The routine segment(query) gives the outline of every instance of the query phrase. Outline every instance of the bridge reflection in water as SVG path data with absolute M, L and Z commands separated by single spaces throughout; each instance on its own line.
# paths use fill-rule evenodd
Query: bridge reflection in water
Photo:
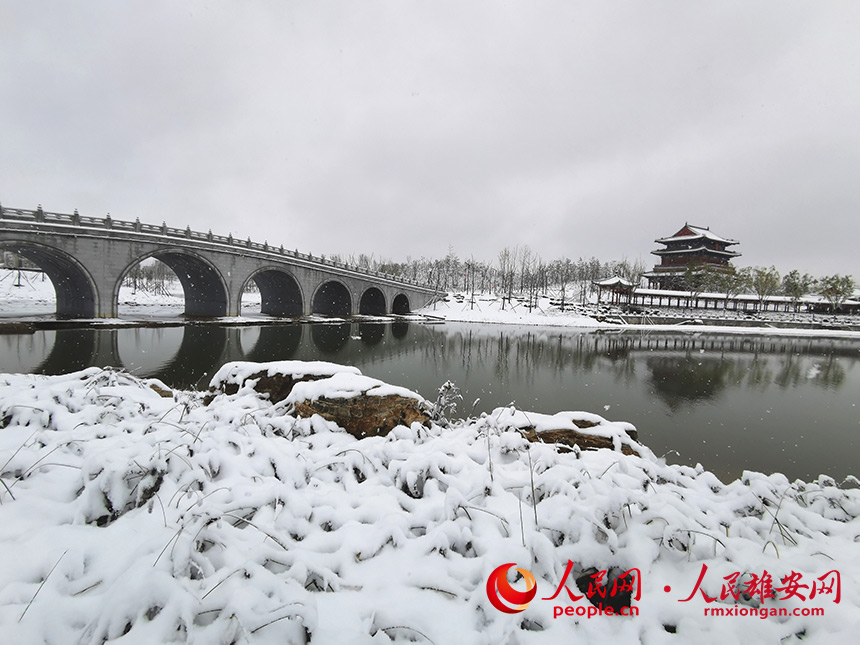
M 857 455 L 860 420 L 855 399 L 860 387 L 860 342 L 848 340 L 683 333 L 601 333 L 569 329 L 457 324 L 350 323 L 243 326 L 192 325 L 165 328 L 69 329 L 0 336 L 0 371 L 55 374 L 95 365 L 121 367 L 141 376 L 158 378 L 176 388 L 206 388 L 213 372 L 227 361 L 322 360 L 358 366 L 365 374 L 411 388 L 432 400 L 441 383 L 452 379 L 465 394 L 459 415 L 478 414 L 514 402 L 518 408 L 535 411 L 584 410 L 636 424 L 644 441 L 658 454 L 677 449 L 682 463 L 700 463 L 733 477 L 748 468 L 809 478 L 825 472 L 841 477 L 857 470 L 849 455 Z
M 225 326 L 212 324 L 154 327 L 114 328 L 75 328 L 38 331 L 32 334 L 0 334 L 0 372 L 19 372 L 45 374 L 62 374 L 92 366 L 122 368 L 142 377 L 157 378 L 176 388 L 206 388 L 211 374 L 226 362 L 240 360 L 259 362 L 293 359 L 314 360 L 320 359 L 344 363 L 367 361 L 362 351 L 405 339 L 410 327 L 408 322 L 399 321 L 387 324 L 366 322 L 350 323 L 289 324 L 252 326 Z

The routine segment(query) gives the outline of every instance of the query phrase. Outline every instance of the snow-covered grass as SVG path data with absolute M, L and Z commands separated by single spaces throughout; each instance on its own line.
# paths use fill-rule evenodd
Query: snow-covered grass
M 703 469 L 667 465 L 643 447 L 639 457 L 608 450 L 563 452 L 555 446 L 530 443 L 509 423 L 524 416 L 508 409 L 442 426 L 398 426 L 385 437 L 355 438 L 318 416 L 301 420 L 290 414 L 290 401 L 273 404 L 248 387 L 215 396 L 208 406 L 199 392 L 165 392 L 165 385 L 119 372 L 92 368 L 65 376 L 0 375 L 0 628 L 7 643 L 436 643 L 850 643 L 860 628 L 860 519 L 860 491 L 823 478 L 809 484 L 751 472 L 727 485 Z M 781 577 L 797 572 L 806 585 L 835 569 L 841 576 L 841 600 L 820 591 L 815 599 L 765 599 L 764 607 L 796 609 L 823 607 L 825 615 L 766 618 L 703 616 L 704 608 L 734 606 L 733 598 L 706 604 L 701 594 L 686 602 L 704 566 L 708 567 L 700 589 L 718 599 L 726 576 L 770 573 L 778 589 Z M 555 593 L 569 560 L 581 570 L 640 569 L 642 586 L 638 617 L 553 617 L 554 605 L 590 606 L 587 600 L 545 599 Z M 538 594 L 523 613 L 503 614 L 491 606 L 485 587 L 492 570 L 511 561 L 535 574 Z M 357 373 L 314 363 L 306 369 L 337 375 L 337 389 Z M 244 363 L 223 372 L 236 378 L 254 367 Z M 591 416 L 605 430 L 630 428 Z M 324 393 L 325 381 L 315 381 L 314 391 Z
M 475 295 L 474 300 L 470 294 L 450 293 L 442 300 L 417 311 L 417 313 L 438 317 L 449 321 L 464 322 L 499 323 L 530 325 L 570 326 L 583 327 L 602 327 L 607 325 L 592 317 L 593 308 L 587 305 L 568 305 L 563 312 L 557 307 L 552 305 L 549 298 L 539 298 L 535 306 L 530 309 L 525 301 L 514 298 L 512 302 L 489 294 Z
M 44 315 L 53 314 L 56 310 L 56 300 L 55 291 L 52 283 L 44 274 L 6 269 L 0 269 L 0 315 L 7 317 L 21 315 Z

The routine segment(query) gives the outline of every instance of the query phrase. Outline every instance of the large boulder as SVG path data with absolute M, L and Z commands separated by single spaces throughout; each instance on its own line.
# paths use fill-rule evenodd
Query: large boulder
M 595 414 L 584 412 L 562 412 L 552 415 L 522 411 L 510 407 L 496 409 L 493 413 L 493 417 L 500 426 L 517 428 L 529 441 L 556 444 L 572 450 L 576 445 L 581 450 L 611 449 L 626 454 L 641 456 L 644 448 L 638 441 L 638 433 L 632 424 L 625 422 L 611 422 Z
M 360 375 L 358 368 L 320 361 L 288 361 L 256 362 L 239 361 L 228 363 L 221 367 L 211 380 L 209 388 L 211 397 L 218 393 L 235 394 L 243 387 L 247 386 L 262 394 L 268 395 L 270 401 L 274 403 L 284 400 L 288 397 L 296 383 L 324 379 L 339 373 Z
M 415 393 L 401 387 L 393 386 L 367 376 L 344 373 L 339 373 L 325 379 L 296 383 L 287 400 L 293 404 L 295 414 L 300 417 L 310 417 L 316 414 L 334 423 L 356 437 L 385 435 L 396 426 L 402 425 L 409 426 L 413 423 L 429 425 L 429 416 L 425 411 L 428 406 L 425 400 Z
M 295 416 L 308 418 L 315 414 L 335 424 L 357 437 L 384 435 L 398 425 L 429 424 L 428 404 L 421 396 L 405 388 L 389 385 L 379 380 L 362 375 L 358 368 L 319 361 L 281 361 L 265 363 L 241 362 L 226 363 L 211 379 L 208 400 L 212 400 L 218 394 L 232 395 L 247 387 L 268 397 L 272 403 L 284 401 L 292 405 Z

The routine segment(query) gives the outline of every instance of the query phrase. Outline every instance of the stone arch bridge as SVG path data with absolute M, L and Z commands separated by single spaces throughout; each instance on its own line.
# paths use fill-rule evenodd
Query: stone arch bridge
M 13 251 L 39 266 L 53 282 L 59 318 L 116 318 L 119 290 L 125 276 L 138 262 L 155 257 L 173 270 L 185 290 L 185 315 L 207 317 L 235 316 L 240 314 L 242 292 L 252 280 L 261 292 L 261 313 L 277 316 L 328 315 L 332 316 L 406 314 L 433 301 L 433 288 L 396 277 L 269 245 L 206 233 L 113 219 L 47 212 L 40 207 L 35 210 L 11 209 L 0 206 L 0 250 Z

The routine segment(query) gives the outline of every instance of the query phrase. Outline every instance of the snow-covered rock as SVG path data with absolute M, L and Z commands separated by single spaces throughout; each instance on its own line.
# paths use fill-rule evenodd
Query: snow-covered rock
M 210 382 L 210 392 L 217 393 L 236 394 L 240 388 L 246 387 L 267 395 L 272 402 L 278 402 L 287 398 L 296 383 L 324 379 L 337 374 L 360 375 L 358 368 L 321 361 L 288 361 L 258 362 L 239 361 L 231 362 L 224 365 L 215 373 Z
M 210 391 L 236 394 L 243 387 L 264 395 L 272 402 L 286 401 L 290 412 L 301 418 L 308 418 L 317 415 L 358 437 L 384 435 L 398 425 L 429 424 L 428 403 L 417 394 L 405 388 L 390 385 L 376 379 L 362 375 L 357 368 L 322 362 L 283 361 L 268 363 L 235 362 L 224 365 L 211 380 Z M 210 394 L 206 401 L 215 400 Z
M 519 430 L 531 441 L 537 441 L 586 450 L 605 448 L 642 456 L 645 448 L 638 443 L 638 432 L 632 424 L 624 422 L 611 422 L 596 414 L 584 412 L 562 412 L 552 415 L 518 410 L 512 407 L 494 409 L 492 415 L 499 425 Z
M 430 406 L 420 396 L 404 388 L 392 386 L 376 379 L 360 375 L 341 373 L 325 379 L 297 384 L 286 400 L 293 404 L 294 415 L 306 419 L 317 415 L 337 425 L 356 437 L 383 436 L 398 426 L 428 425 L 430 420 L 427 410 Z

